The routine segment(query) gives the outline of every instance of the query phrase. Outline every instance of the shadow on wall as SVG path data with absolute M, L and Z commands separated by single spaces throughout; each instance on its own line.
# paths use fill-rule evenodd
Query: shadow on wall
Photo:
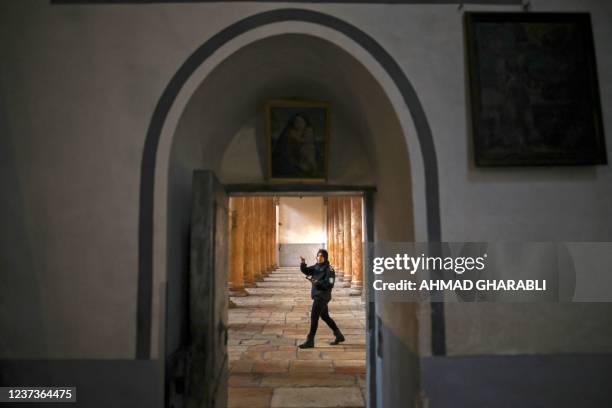
M 1 262 L 0 267 L 0 298 L 4 307 L 0 308 L 0 333 L 5 334 L 0 336 L 0 358 L 35 358 L 47 355 L 44 333 L 40 331 L 44 326 L 44 312 L 38 290 L 33 290 L 39 286 L 41 270 L 35 267 L 34 259 L 39 255 L 32 251 L 30 235 L 26 223 L 26 207 L 18 177 L 20 172 L 16 164 L 14 148 L 3 95 L 0 92 L 0 155 L 0 184 L 3 190 L 0 206 L 0 258 Z M 44 246 L 31 242 L 41 251 Z M 10 285 L 8 281 L 10 273 Z

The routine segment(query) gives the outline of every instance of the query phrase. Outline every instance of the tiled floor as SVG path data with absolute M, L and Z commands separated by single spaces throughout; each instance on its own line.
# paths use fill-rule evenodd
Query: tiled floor
M 333 299 L 329 304 L 330 314 L 346 337 L 346 342 L 336 346 L 327 345 L 334 335 L 324 322 L 320 321 L 314 349 L 298 349 L 297 345 L 304 341 L 308 331 L 311 304 L 309 283 L 297 268 L 278 268 L 254 288 L 247 288 L 249 297 L 230 297 L 237 307 L 229 309 L 229 357 L 230 361 L 229 408 L 287 407 L 363 407 L 365 399 L 365 307 L 359 296 L 349 296 L 349 290 L 340 286 L 340 281 L 333 290 Z

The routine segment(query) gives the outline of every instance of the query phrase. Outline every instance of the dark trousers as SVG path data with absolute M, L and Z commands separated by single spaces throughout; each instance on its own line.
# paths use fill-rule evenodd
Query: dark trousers
M 316 333 L 318 326 L 319 317 L 321 317 L 334 333 L 339 329 L 334 321 L 329 315 L 328 309 L 327 305 L 328 301 L 317 297 L 313 298 L 313 303 L 311 313 L 311 322 L 309 336 L 314 337 Z

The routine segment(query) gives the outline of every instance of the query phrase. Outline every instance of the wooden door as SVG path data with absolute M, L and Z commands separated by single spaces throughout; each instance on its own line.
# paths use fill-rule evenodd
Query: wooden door
M 190 363 L 187 403 L 187 408 L 224 408 L 227 404 L 228 361 L 227 357 L 228 315 L 227 287 L 228 271 L 228 199 L 222 186 L 211 171 L 194 171 L 193 188 L 193 200 L 191 227 L 191 252 L 189 288 L 190 302 L 189 306 L 190 336 Z

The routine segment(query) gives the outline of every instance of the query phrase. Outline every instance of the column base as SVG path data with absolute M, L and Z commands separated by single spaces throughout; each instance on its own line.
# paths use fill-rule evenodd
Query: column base
M 229 296 L 234 297 L 244 297 L 249 295 L 248 292 L 245 291 L 244 288 L 239 288 L 241 289 L 230 289 L 229 292 Z
M 254 282 L 245 282 L 244 285 L 245 288 L 252 288 L 257 287 L 257 284 Z
M 363 286 L 361 282 L 357 283 L 353 282 L 349 293 L 350 296 L 361 296 L 363 290 Z

